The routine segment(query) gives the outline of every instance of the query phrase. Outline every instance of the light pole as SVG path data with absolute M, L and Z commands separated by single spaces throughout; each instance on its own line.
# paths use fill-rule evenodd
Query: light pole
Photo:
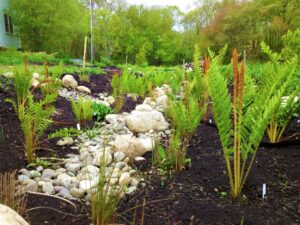
M 91 37 L 91 61 L 93 64 L 94 60 L 94 42 L 93 44 L 94 40 L 93 34 L 94 20 L 93 11 L 94 5 L 93 0 L 90 0 L 90 21 Z

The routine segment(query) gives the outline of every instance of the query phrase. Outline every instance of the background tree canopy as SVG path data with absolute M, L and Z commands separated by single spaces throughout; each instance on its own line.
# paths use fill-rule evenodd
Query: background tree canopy
M 221 1 L 209 0 L 196 0 L 194 9 L 186 13 L 181 12 L 177 7 L 151 7 L 128 5 L 125 0 L 95 0 L 94 18 L 95 50 L 96 60 L 114 63 L 125 63 L 126 59 L 130 63 L 157 65 L 169 65 L 180 64 L 183 60 L 191 62 L 193 49 L 195 44 L 201 47 L 201 51 L 204 55 L 208 46 L 216 52 L 227 43 L 230 49 L 236 47 L 247 51 L 248 58 L 255 60 L 262 59 L 258 44 L 263 40 L 275 51 L 279 52 L 283 49 L 283 55 L 299 54 L 297 43 L 299 33 L 294 33 L 300 26 L 300 0 L 225 0 Z M 12 0 L 10 9 L 15 21 L 18 25 L 24 50 L 37 51 L 57 52 L 61 55 L 73 57 L 81 57 L 83 50 L 84 36 L 90 36 L 90 13 L 88 0 L 42 0 Z

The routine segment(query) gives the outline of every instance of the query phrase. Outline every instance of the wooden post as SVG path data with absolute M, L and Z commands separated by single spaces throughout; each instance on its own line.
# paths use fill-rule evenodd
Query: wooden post
M 86 55 L 87 41 L 87 36 L 85 36 L 84 47 L 83 63 L 83 68 L 85 68 L 86 59 Z

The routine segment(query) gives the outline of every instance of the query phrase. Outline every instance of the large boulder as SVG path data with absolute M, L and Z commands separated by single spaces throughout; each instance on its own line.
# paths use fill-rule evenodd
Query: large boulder
M 17 212 L 10 208 L 4 205 L 0 204 L 0 224 L 3 225 L 29 225 Z
M 162 131 L 167 129 L 169 124 L 166 122 L 162 113 L 155 110 L 152 110 L 152 107 L 148 105 L 144 104 L 136 107 L 136 110 L 132 111 L 132 113 L 127 116 L 126 119 L 126 124 L 130 130 L 130 131 L 138 133 L 145 133 L 150 131 L 151 130 L 158 131 Z
M 78 85 L 77 81 L 76 81 L 72 75 L 65 75 L 62 80 L 62 83 L 64 87 L 69 88 L 75 89 Z
M 145 138 L 137 138 L 132 136 L 134 135 L 130 134 L 125 134 L 127 135 L 118 135 L 116 138 L 114 144 L 116 152 L 117 151 L 123 152 L 127 157 L 133 158 L 144 155 L 147 151 L 152 151 L 154 146 L 154 142 L 151 137 L 150 139 L 149 137 Z

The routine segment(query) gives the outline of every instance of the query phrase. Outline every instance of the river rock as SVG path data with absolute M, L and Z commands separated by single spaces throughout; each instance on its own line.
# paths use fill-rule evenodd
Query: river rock
M 127 173 L 123 173 L 119 179 L 119 184 L 122 188 L 123 185 L 123 187 L 127 186 L 130 182 L 132 178 L 131 177 L 129 174 L 130 173 L 125 172 Z
M 82 199 L 83 198 L 85 194 L 83 190 L 76 188 L 71 188 L 70 190 L 70 194 L 74 197 L 80 199 Z
M 17 212 L 10 208 L 4 205 L 0 204 L 0 224 L 3 225 L 29 225 Z
M 88 94 L 91 94 L 91 91 L 88 87 L 84 86 L 77 86 L 76 89 L 77 91 Z
M 66 146 L 73 145 L 74 141 L 73 138 L 70 137 L 66 137 L 61 139 L 57 142 L 58 147 L 59 146 Z
M 126 156 L 125 156 L 124 152 L 120 151 L 118 151 L 114 153 L 114 160 L 117 162 L 124 160 Z
M 42 191 L 47 194 L 54 194 L 55 192 L 54 188 L 52 184 L 48 182 L 45 182 L 42 186 Z
M 78 85 L 77 81 L 76 81 L 72 75 L 65 75 L 62 80 L 62 83 L 64 87 L 69 88 L 75 89 Z
M 132 134 L 127 134 L 129 135 L 120 135 L 116 136 L 116 138 L 114 144 L 116 151 L 120 151 L 124 152 L 125 155 L 131 158 L 135 158 L 135 157 L 144 155 L 146 152 L 151 151 L 153 150 L 154 144 L 153 139 L 148 137 L 146 138 L 137 138 L 132 136 Z
M 166 130 L 169 126 L 167 122 L 166 122 L 162 113 L 155 110 L 150 110 L 151 106 L 144 104 L 143 105 L 137 106 L 135 110 L 130 113 L 126 118 L 126 123 L 130 131 L 138 133 L 145 133 L 151 131 L 149 130 L 161 131 Z

